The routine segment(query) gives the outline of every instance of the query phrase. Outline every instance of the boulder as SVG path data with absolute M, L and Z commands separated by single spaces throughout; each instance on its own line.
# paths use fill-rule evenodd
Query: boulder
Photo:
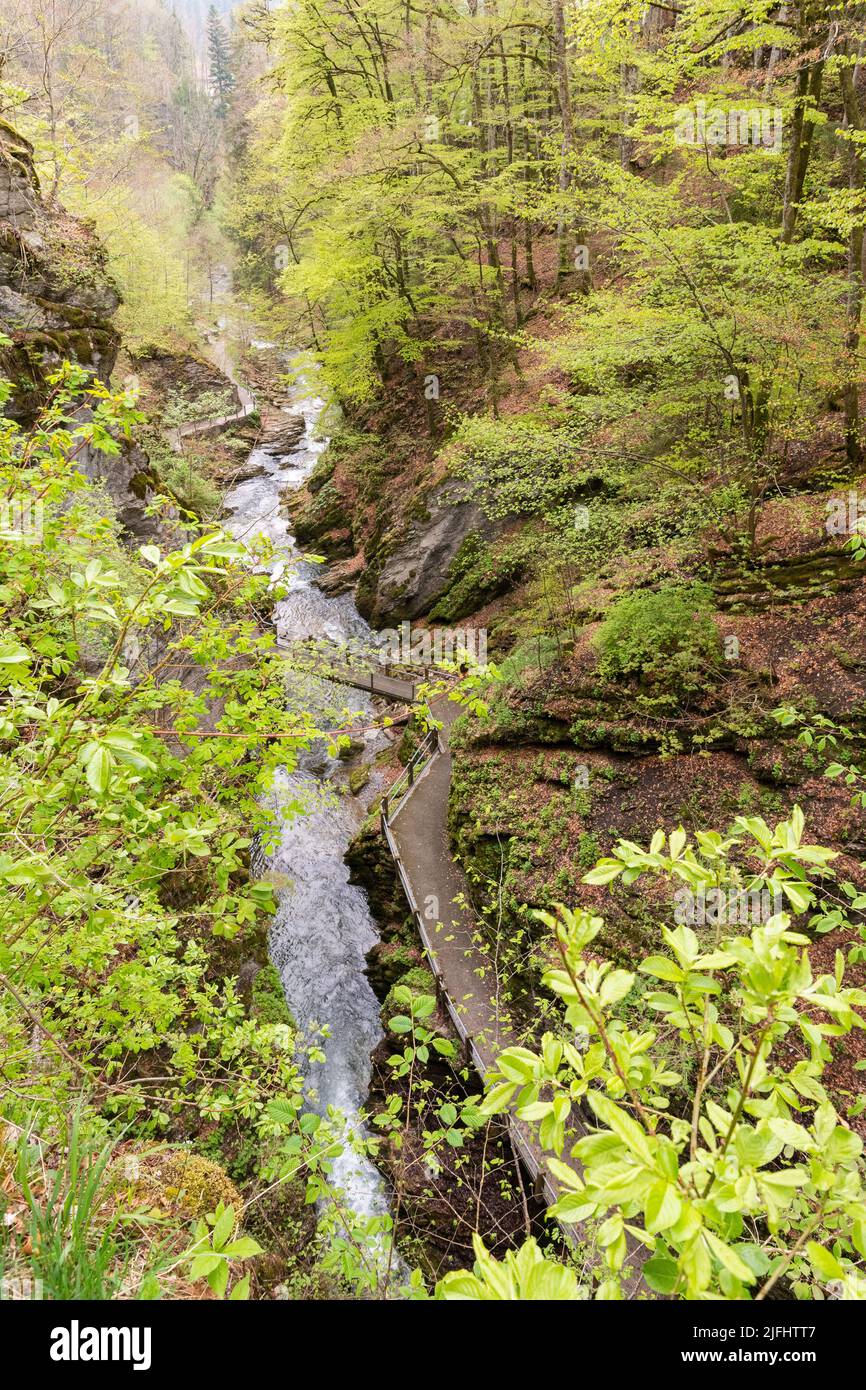
M 466 500 L 464 485 L 454 480 L 448 480 L 433 489 L 426 497 L 426 516 L 412 521 L 404 538 L 378 565 L 372 565 L 358 589 L 358 607 L 371 624 L 380 627 L 419 617 L 427 612 L 447 587 L 450 566 L 470 532 L 486 540 L 494 534 L 494 526 L 476 503 Z

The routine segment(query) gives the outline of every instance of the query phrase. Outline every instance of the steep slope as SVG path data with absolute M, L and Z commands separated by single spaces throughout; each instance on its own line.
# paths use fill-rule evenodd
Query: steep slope
M 43 396 L 45 374 L 66 359 L 94 370 L 103 382 L 109 379 L 119 348 L 119 335 L 110 320 L 120 301 L 118 291 L 106 269 L 106 254 L 91 228 L 56 205 L 50 207 L 41 195 L 30 144 L 5 122 L 0 124 L 0 328 L 12 341 L 0 354 L 1 371 L 16 387 L 10 412 L 16 419 L 31 419 Z

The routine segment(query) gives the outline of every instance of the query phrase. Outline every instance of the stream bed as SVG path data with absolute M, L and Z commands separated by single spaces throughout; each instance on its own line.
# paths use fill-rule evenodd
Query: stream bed
M 278 908 L 270 936 L 270 955 L 281 976 L 287 1002 L 300 1030 L 307 1036 L 327 1024 L 326 1062 L 310 1064 L 309 1078 L 317 1091 L 319 1109 L 338 1108 L 356 1133 L 369 1086 L 372 1052 L 382 1036 L 378 1003 L 365 974 L 365 956 L 378 937 L 364 892 L 350 883 L 344 853 L 364 814 L 356 798 L 334 790 L 334 778 L 341 765 L 321 744 L 300 755 L 297 768 L 278 770 L 273 802 L 279 818 L 279 843 L 263 856 L 260 867 L 276 877 Z M 285 639 L 364 637 L 370 631 L 348 594 L 329 599 L 315 583 L 316 566 L 302 560 L 290 530 L 283 494 L 302 485 L 326 444 L 312 437 L 324 402 L 299 395 L 288 413 L 303 414 L 306 429 L 294 450 L 278 457 L 254 448 L 247 465 L 261 464 L 261 473 L 237 485 L 225 498 L 226 528 L 240 540 L 265 533 L 276 547 L 270 573 L 290 590 L 273 608 L 278 635 Z M 375 1165 L 347 1147 L 334 1165 L 333 1180 L 343 1189 L 352 1208 L 363 1217 L 383 1214 L 389 1207 L 387 1187 Z M 342 707 L 374 713 L 370 698 L 362 692 L 316 676 L 288 674 L 286 697 L 328 723 L 327 711 Z M 290 808 L 302 801 L 307 812 L 298 816 Z M 382 733 L 370 733 L 366 741 L 382 743 Z

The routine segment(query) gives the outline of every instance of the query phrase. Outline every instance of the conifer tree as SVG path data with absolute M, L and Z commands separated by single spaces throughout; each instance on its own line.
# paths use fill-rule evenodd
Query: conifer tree
M 224 118 L 227 113 L 230 95 L 234 86 L 229 39 L 222 21 L 214 5 L 208 10 L 207 27 L 210 80 L 211 91 L 219 117 Z

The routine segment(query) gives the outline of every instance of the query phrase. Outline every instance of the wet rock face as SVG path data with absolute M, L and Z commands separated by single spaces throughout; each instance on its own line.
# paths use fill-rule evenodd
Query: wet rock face
M 101 380 L 108 380 L 117 355 L 120 337 L 110 320 L 121 299 L 106 267 L 105 251 L 90 227 L 42 200 L 31 145 L 0 120 L 0 330 L 13 341 L 0 354 L 0 369 L 15 387 L 7 412 L 26 422 L 38 411 L 47 374 L 66 359 L 93 369 Z
M 375 570 L 369 570 L 358 591 L 358 606 L 368 621 L 379 626 L 392 622 L 415 618 L 427 612 L 445 590 L 450 566 L 467 537 L 473 532 L 488 540 L 495 528 L 477 505 L 466 500 L 462 486 L 451 479 L 436 487 L 426 498 L 426 517 L 413 520 L 405 537 Z

